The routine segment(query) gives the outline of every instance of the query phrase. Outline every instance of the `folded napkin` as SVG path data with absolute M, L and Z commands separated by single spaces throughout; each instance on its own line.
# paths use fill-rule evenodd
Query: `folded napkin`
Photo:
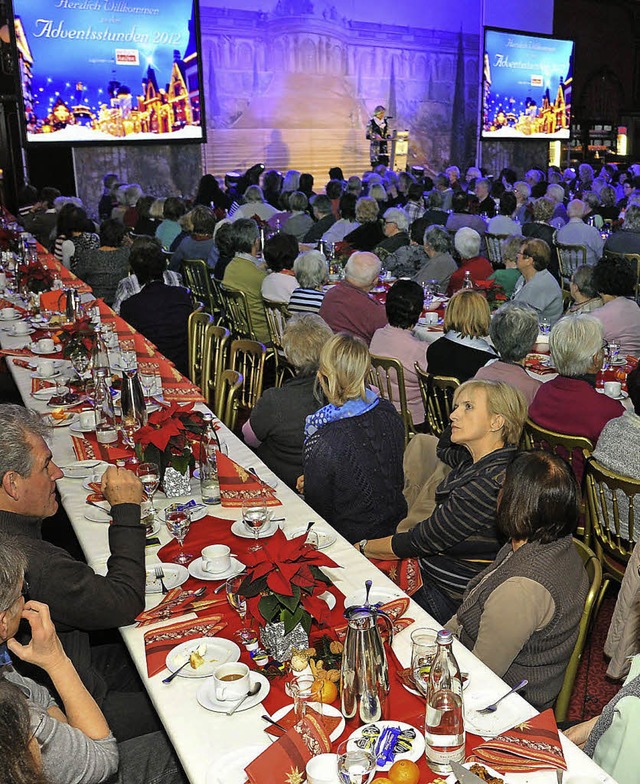
M 181 587 L 170 589 L 160 603 L 150 610 L 146 610 L 139 614 L 136 619 L 138 626 L 144 626 L 190 613 L 196 613 L 211 609 L 216 606 L 227 608 L 226 596 L 213 595 L 212 593 L 206 598 L 206 592 L 185 590 Z
M 56 386 L 55 381 L 51 381 L 44 379 L 36 378 L 32 378 L 31 383 L 31 395 L 44 389 L 54 391 Z
M 170 650 L 180 643 L 201 637 L 212 637 L 226 627 L 226 622 L 222 621 L 222 615 L 218 614 L 172 624 L 145 632 L 144 637 L 145 651 L 147 662 L 148 678 L 160 672 L 165 668 L 166 657 Z
M 541 359 L 540 356 L 534 354 L 532 355 L 528 355 L 525 360 L 525 368 L 539 375 L 556 374 L 558 369 L 548 364 L 548 358 Z
M 0 356 L 26 357 L 24 356 L 33 357 L 33 352 L 27 348 L 22 347 L 20 348 L 14 348 L 0 349 Z M 31 369 L 36 366 L 29 362 L 25 362 L 14 359 L 14 364 L 20 367 L 29 368 Z
M 166 401 L 185 402 L 205 402 L 200 388 L 186 380 L 179 382 L 171 380 L 166 382 L 163 376 L 163 396 Z
M 288 784 L 292 782 L 304 781 L 306 764 L 312 757 L 322 753 L 329 753 L 331 749 L 331 744 L 319 724 L 308 716 L 309 721 L 305 723 L 305 733 L 301 734 L 293 728 L 272 744 L 244 769 L 251 784 L 263 784 L 268 781 L 272 784 Z
M 119 459 L 129 459 L 134 455 L 133 451 L 120 446 L 117 444 L 111 445 L 99 444 L 93 434 L 85 434 L 85 437 L 71 436 L 74 452 L 78 460 L 103 460 L 110 463 L 114 463 Z
M 330 737 L 331 733 L 338 727 L 342 720 L 342 716 L 327 715 L 321 714 L 309 705 L 306 709 L 306 716 L 312 716 L 315 721 L 322 727 L 327 737 Z M 295 711 L 293 708 L 284 716 L 278 719 L 278 723 L 288 731 L 295 725 L 296 721 Z M 266 732 L 277 737 L 281 737 L 285 734 L 280 728 L 273 725 L 268 725 L 265 729 Z
M 408 595 L 411 596 L 419 590 L 423 584 L 423 579 L 418 559 L 412 558 L 405 558 L 405 559 L 385 561 L 376 561 L 374 565 L 385 574 Z
M 63 289 L 54 289 L 40 294 L 40 306 L 41 310 L 64 312 L 66 311 L 66 295 Z
M 248 471 L 226 455 L 218 453 L 217 462 L 221 496 L 221 503 L 223 507 L 241 507 L 244 500 L 259 499 L 264 502 L 266 506 L 278 506 L 282 503 L 277 497 L 273 489 L 254 474 Z
M 557 726 L 552 709 L 547 710 L 526 721 L 519 724 L 495 738 L 478 745 L 473 752 L 473 758 L 494 768 L 501 773 L 531 772 L 544 769 L 568 769 L 562 749 Z

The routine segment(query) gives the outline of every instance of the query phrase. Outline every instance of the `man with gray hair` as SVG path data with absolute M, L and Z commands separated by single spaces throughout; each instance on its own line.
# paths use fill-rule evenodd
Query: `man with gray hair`
M 372 252 L 354 252 L 345 266 L 345 279 L 329 290 L 325 296 L 319 314 L 327 323 L 335 333 L 344 332 L 361 339 L 368 346 L 375 331 L 388 323 L 384 305 L 372 298 L 369 293 L 377 280 L 381 267 L 380 259 Z
M 557 231 L 556 238 L 557 243 L 567 245 L 580 245 L 586 247 L 586 263 L 592 267 L 601 259 L 605 242 L 596 228 L 583 222 L 582 218 L 585 212 L 585 206 L 582 200 L 574 199 L 567 205 L 568 224 Z
M 387 254 L 393 253 L 402 247 L 408 246 L 410 242 L 408 230 L 409 228 L 409 218 L 404 209 L 397 207 L 392 207 L 385 211 L 383 217 L 383 230 L 385 237 L 374 250 L 374 253 L 384 260 Z
M 488 219 L 493 217 L 496 213 L 496 208 L 494 200 L 490 197 L 491 188 L 491 184 L 487 178 L 478 178 L 475 183 L 475 187 L 474 191 L 479 203 L 476 208 L 478 214 L 486 216 Z
M 121 677 L 130 667 L 123 650 L 120 654 L 123 666 L 120 670 L 117 659 L 120 647 L 109 645 L 96 650 L 90 647 L 89 632 L 110 629 L 130 624 L 145 607 L 145 529 L 140 523 L 140 508 L 143 492 L 139 479 L 130 471 L 110 466 L 101 479 L 102 492 L 110 504 L 112 521 L 108 530 L 110 554 L 105 575 L 96 574 L 87 564 L 73 558 L 69 552 L 42 539 L 42 521 L 57 511 L 56 482 L 64 476 L 53 460 L 45 438 L 49 432 L 37 414 L 17 405 L 3 404 L 0 408 L 0 534 L 14 536 L 27 557 L 31 599 L 47 603 L 66 651 L 80 672 L 86 686 L 101 706 L 120 739 L 157 728 L 143 691 L 135 692 L 133 682 L 122 677 L 121 694 L 112 691 L 116 684 L 110 679 Z
M 330 198 L 327 195 L 321 194 L 311 197 L 311 202 L 315 223 L 309 229 L 305 235 L 303 241 L 305 243 L 311 243 L 319 241 L 325 233 L 335 223 L 336 219 L 333 213 L 333 206 Z

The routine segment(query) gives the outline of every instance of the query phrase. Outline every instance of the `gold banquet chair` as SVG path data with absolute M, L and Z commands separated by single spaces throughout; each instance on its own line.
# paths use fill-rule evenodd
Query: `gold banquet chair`
M 598 602 L 598 609 L 601 604 L 611 580 L 621 582 L 637 537 L 636 512 L 636 495 L 640 494 L 640 481 L 618 474 L 607 469 L 592 456 L 586 466 L 586 491 L 595 549 L 603 570 L 603 583 Z M 626 520 L 628 534 L 626 538 L 622 536 L 620 501 L 621 494 L 626 498 L 628 505 Z M 640 499 L 637 504 L 640 510 Z
M 449 419 L 452 408 L 455 389 L 460 386 L 460 380 L 454 377 L 442 376 L 436 376 L 424 370 L 416 362 L 415 366 L 424 407 L 426 420 L 430 431 L 436 438 L 440 436 L 449 423 Z
M 204 338 L 205 333 L 208 326 L 213 324 L 213 317 L 208 313 L 204 311 L 203 303 L 198 303 L 198 307 L 190 315 L 188 321 L 188 367 L 190 380 L 195 384 L 201 387 L 201 377 L 203 360 Z
M 577 456 L 582 456 L 585 463 L 593 451 L 594 446 L 590 439 L 581 436 L 564 434 L 544 428 L 528 418 L 524 425 L 523 436 L 523 445 L 526 450 L 540 449 L 557 455 L 568 462 L 575 474 L 576 470 L 574 463 Z M 576 532 L 577 537 L 583 540 L 586 545 L 590 546 L 591 534 L 591 527 L 589 510 L 584 497 L 584 492 L 581 488 L 582 497 L 581 502 L 581 517 L 583 524 L 579 523 Z
M 557 252 L 563 299 L 566 301 L 571 298 L 570 285 L 572 275 L 579 266 L 586 265 L 587 261 L 587 248 L 582 245 L 570 245 L 554 242 Z
M 554 710 L 556 721 L 565 721 L 578 669 L 592 623 L 597 611 L 602 579 L 602 570 L 599 560 L 593 551 L 581 541 L 574 539 L 574 545 L 583 562 L 589 581 L 589 588 L 579 626 L 579 633 L 563 679 L 562 686 L 555 703 Z
M 215 401 L 217 392 L 217 383 L 225 367 L 229 344 L 231 336 L 229 330 L 222 326 L 211 324 L 205 330 L 204 338 L 202 367 L 200 387 L 203 395 L 209 406 Z
M 267 354 L 267 350 L 263 343 L 251 340 L 242 339 L 232 341 L 230 351 L 228 364 L 230 368 L 239 372 L 244 378 L 238 402 L 239 407 L 251 411 L 262 393 L 265 361 Z
M 236 371 L 227 369 L 220 374 L 216 391 L 216 397 L 215 412 L 218 418 L 233 432 L 236 426 L 239 407 L 239 396 L 244 380 L 242 375 Z
M 488 258 L 495 270 L 496 269 L 503 265 L 502 250 L 502 242 L 511 236 L 507 234 L 494 234 L 486 232 L 484 236 L 486 244 Z
M 183 260 L 182 267 L 185 281 L 190 291 L 195 308 L 197 302 L 203 302 L 205 310 L 213 316 L 216 324 L 221 324 L 224 320 L 224 313 L 217 282 L 213 279 L 211 271 L 206 262 L 200 259 Z
M 243 291 L 234 289 L 220 283 L 220 288 L 225 309 L 232 334 L 235 338 L 256 341 L 256 336 L 252 320 L 245 293 Z
M 282 384 L 286 375 L 294 376 L 295 372 L 291 365 L 287 362 L 284 352 L 282 339 L 286 324 L 291 315 L 288 309 L 288 303 L 279 302 L 263 299 L 268 329 L 273 348 L 275 365 L 275 386 L 279 388 Z
M 408 408 L 403 367 L 400 361 L 394 358 L 378 356 L 372 354 L 369 378 L 370 383 L 378 388 L 382 397 L 389 401 L 398 409 L 403 421 L 405 432 L 405 447 L 416 432 L 411 413 Z M 392 386 L 394 381 L 398 389 L 397 394 Z

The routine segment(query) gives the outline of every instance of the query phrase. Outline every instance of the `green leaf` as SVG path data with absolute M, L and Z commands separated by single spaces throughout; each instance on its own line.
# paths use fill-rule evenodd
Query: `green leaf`
M 256 596 L 265 591 L 267 587 L 266 581 L 266 577 L 261 577 L 253 581 L 252 580 L 252 576 L 250 573 L 244 580 L 240 588 L 239 593 L 247 598 L 251 598 Z
M 277 598 L 272 594 L 268 594 L 260 598 L 258 606 L 260 613 L 266 622 L 273 622 L 276 620 L 281 608 Z
M 303 610 L 302 615 L 300 621 L 308 636 L 311 630 L 312 620 L 311 616 L 308 612 Z
M 311 564 L 310 569 L 315 579 L 324 583 L 328 585 L 332 584 L 331 578 L 328 577 L 325 573 L 321 571 L 320 567 Z
M 302 623 L 303 619 L 304 611 L 302 607 L 298 607 L 296 611 L 292 614 L 287 610 L 283 610 L 281 614 L 281 620 L 284 621 L 284 631 L 286 635 L 291 632 L 299 622 Z
M 289 612 L 294 613 L 299 606 L 300 602 L 300 595 L 301 597 L 300 589 L 296 586 L 292 586 L 293 590 L 293 596 L 277 595 L 280 602 Z

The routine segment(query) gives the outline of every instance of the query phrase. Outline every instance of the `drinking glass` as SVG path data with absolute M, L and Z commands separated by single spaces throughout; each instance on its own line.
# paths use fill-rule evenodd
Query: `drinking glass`
M 618 343 L 614 341 L 610 341 L 608 344 L 608 355 L 610 364 L 616 365 L 619 357 L 620 348 Z
M 153 462 L 144 462 L 139 464 L 137 472 L 146 494 L 151 503 L 151 510 L 155 518 L 157 512 L 154 503 L 154 495 L 159 486 L 160 476 L 159 465 Z
M 86 386 L 88 379 L 87 371 L 89 370 L 91 363 L 91 358 L 86 352 L 80 349 L 76 349 L 71 354 L 69 358 L 73 368 L 77 375 L 79 380 L 81 389 L 86 391 Z
M 254 538 L 255 542 L 253 546 L 249 548 L 249 551 L 254 552 L 262 548 L 258 543 L 260 530 L 267 523 L 268 517 L 268 511 L 263 499 L 256 498 L 243 500 L 242 509 L 242 517 L 244 525 L 253 531 Z
M 545 318 L 541 318 L 539 322 L 539 330 L 541 334 L 546 335 L 550 333 L 551 327 L 549 319 Z
M 145 397 L 145 401 L 149 402 L 156 387 L 156 374 L 153 369 L 143 368 L 142 365 L 139 374 L 139 378 Z
M 340 784 L 369 784 L 373 778 L 376 770 L 376 758 L 372 751 L 361 749 L 354 745 L 352 741 L 345 741 L 339 745 L 337 752 L 338 776 Z
M 413 680 L 419 692 L 425 697 L 427 693 L 431 666 L 437 652 L 437 630 L 426 628 L 420 628 L 413 631 L 411 635 L 412 650 L 411 661 L 411 667 Z
M 183 548 L 185 539 L 190 527 L 190 516 L 187 510 L 180 511 L 176 510 L 166 510 L 165 515 L 166 526 L 168 531 L 178 542 L 180 549 L 179 553 L 172 560 L 177 563 L 184 565 L 188 564 L 194 557 L 191 553 L 185 553 Z
M 239 594 L 240 587 L 246 577 L 246 573 L 242 573 L 228 579 L 225 584 L 227 599 L 231 607 L 238 612 L 244 626 L 247 613 L 247 603 L 245 597 Z
M 293 699 L 294 703 L 294 713 L 296 718 L 295 725 L 299 732 L 303 728 L 310 703 L 314 703 L 314 709 L 318 713 L 322 714 L 322 704 L 321 699 L 322 693 L 322 686 L 311 676 L 304 675 L 293 679 L 286 685 L 286 690 Z
M 129 339 L 120 341 L 121 367 L 123 371 L 137 369 L 137 355 L 134 341 Z

